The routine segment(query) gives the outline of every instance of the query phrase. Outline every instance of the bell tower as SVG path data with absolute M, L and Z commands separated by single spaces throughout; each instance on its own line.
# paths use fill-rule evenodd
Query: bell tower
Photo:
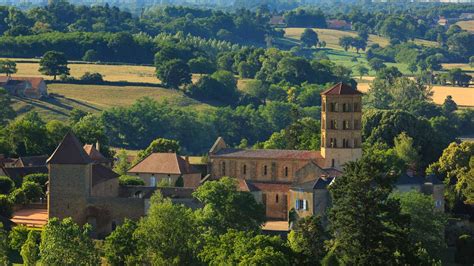
M 322 102 L 321 117 L 321 154 L 324 159 L 324 168 L 335 168 L 341 171 L 344 164 L 358 159 L 362 156 L 361 141 L 362 93 L 347 84 L 339 83 L 334 86 L 326 90 L 321 93 Z

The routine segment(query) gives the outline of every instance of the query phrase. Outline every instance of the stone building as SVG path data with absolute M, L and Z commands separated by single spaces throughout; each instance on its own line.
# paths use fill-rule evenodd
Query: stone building
M 8 76 L 4 77 L 0 77 L 0 86 L 6 89 L 10 94 L 15 96 L 31 98 L 38 99 L 42 97 L 46 97 L 48 94 L 47 90 L 47 86 L 43 78 L 39 77 L 13 77 Z
M 145 182 L 146 186 L 156 187 L 160 183 L 164 182 L 172 186 L 174 186 L 179 178 L 182 178 L 185 187 L 196 187 L 200 184 L 201 178 L 201 172 L 190 164 L 186 156 L 183 160 L 183 158 L 175 153 L 153 153 L 127 171 L 128 175 L 137 176 Z
M 323 195 L 328 195 L 322 188 L 320 184 L 339 175 L 343 165 L 347 162 L 358 159 L 362 156 L 361 143 L 361 117 L 362 93 L 343 83 L 339 83 L 329 89 L 322 92 L 321 143 L 321 151 L 236 149 L 228 147 L 223 138 L 218 138 L 209 153 L 211 178 L 217 179 L 223 176 L 230 176 L 246 182 L 239 181 L 239 189 L 252 192 L 258 201 L 262 202 L 266 207 L 267 219 L 284 220 L 288 219 L 288 210 L 295 209 L 303 216 L 326 209 L 328 201 Z M 315 194 L 314 189 L 318 190 Z

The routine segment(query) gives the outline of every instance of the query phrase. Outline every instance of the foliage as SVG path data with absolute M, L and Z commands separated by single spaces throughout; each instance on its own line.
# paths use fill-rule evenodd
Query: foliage
M 39 260 L 40 258 L 39 254 L 40 254 L 39 246 L 40 242 L 40 236 L 41 236 L 39 232 L 35 230 L 30 230 L 27 237 L 26 241 L 21 248 L 20 254 L 21 254 L 23 261 L 24 265 L 29 266 L 35 266 Z
M 103 122 L 100 117 L 90 114 L 88 114 L 80 119 L 78 122 L 73 125 L 72 129 L 81 142 L 85 144 L 91 144 L 100 143 L 100 151 L 104 156 L 109 157 L 112 153 L 109 146 L 109 139 Z
M 10 97 L 7 91 L 4 89 L 0 87 L 0 126 L 4 126 L 9 120 L 14 118 L 15 116 L 15 112 L 11 106 L 12 102 Z
M 317 33 L 313 30 L 308 28 L 304 30 L 304 31 L 302 34 L 300 39 L 303 45 L 307 47 L 311 47 L 316 46 L 316 45 L 319 41 Z
M 6 176 L 0 176 L 0 194 L 8 195 L 15 187 L 15 185 L 13 181 L 8 177 Z
M 425 249 L 426 249 L 430 257 L 439 259 L 446 246 L 444 239 L 444 232 L 447 222 L 447 218 L 445 214 L 435 209 L 434 201 L 430 195 L 425 195 L 416 191 L 412 191 L 408 192 L 397 192 L 392 196 L 400 201 L 401 213 L 406 214 L 410 216 L 410 220 L 409 239 L 413 246 L 419 244 Z
M 13 227 L 9 234 L 9 245 L 11 249 L 18 251 L 20 251 L 22 246 L 27 240 L 29 231 L 26 226 L 22 225 L 18 225 L 18 226 Z
M 56 76 L 61 75 L 69 75 L 69 69 L 67 66 L 68 63 L 64 53 L 55 51 L 49 51 L 44 54 L 39 63 L 40 65 L 39 72 L 40 72 L 45 75 L 53 76 L 55 81 L 56 80 Z
M 40 185 L 34 182 L 23 182 L 22 187 L 21 185 L 21 189 L 25 194 L 25 198 L 26 196 L 27 203 L 36 202 L 43 196 L 44 196 L 43 191 Z
M 49 143 L 46 141 L 47 137 L 47 132 L 45 123 L 36 112 L 28 112 L 26 115 L 11 122 L 3 133 L 11 147 L 13 153 L 22 156 L 27 156 L 46 154 L 50 154 Z
M 212 233 L 221 234 L 230 229 L 250 231 L 258 231 L 265 220 L 264 206 L 256 202 L 252 194 L 248 192 L 243 192 L 237 191 L 237 184 L 236 180 L 228 177 L 224 177 L 217 181 L 209 181 L 198 187 L 193 196 L 202 203 L 205 207 L 196 211 L 196 216 L 200 223 Z
M 187 265 L 196 263 L 198 247 L 197 222 L 191 209 L 181 205 L 174 205 L 170 199 L 163 198 L 160 193 L 155 193 L 150 200 L 150 208 L 147 216 L 140 221 L 134 235 L 138 242 L 138 250 L 143 256 L 145 260 L 154 265 Z
M 113 170 L 117 173 L 121 175 L 126 175 L 127 171 L 130 169 L 131 165 L 128 160 L 128 155 L 126 151 L 127 150 L 121 149 L 116 155 L 116 163 L 115 161 Z
M 474 194 L 472 193 L 474 189 L 474 177 L 473 173 L 474 159 L 474 143 L 470 142 L 463 142 L 459 144 L 453 142 L 445 149 L 437 162 L 435 162 L 428 167 L 427 172 L 434 174 L 443 179 L 446 186 L 446 190 L 448 205 L 452 208 L 461 202 L 468 204 L 474 203 Z
M 3 73 L 7 75 L 7 76 L 11 76 L 13 74 L 17 72 L 16 62 L 9 60 L 0 60 L 0 73 Z
M 141 179 L 139 177 L 133 176 L 123 175 L 119 177 L 119 184 L 122 186 L 144 186 L 145 184 L 145 182 Z
M 206 58 L 201 56 L 201 57 L 194 58 L 190 60 L 189 60 L 188 64 L 192 73 L 205 74 L 210 74 L 214 72 L 216 70 L 213 62 Z
M 8 241 L 7 233 L 4 228 L 2 223 L 0 221 L 0 264 L 4 265 L 8 265 L 9 264 L 8 253 L 9 248 Z M 1 194 L 0 197 L 1 199 Z
M 288 235 L 289 246 L 297 256 L 297 265 L 311 265 L 318 264 L 322 260 L 326 253 L 325 248 L 324 241 L 328 240 L 329 236 L 322 225 L 321 217 L 312 216 L 308 216 L 297 221 L 295 228 Z
M 277 236 L 255 235 L 251 232 L 239 231 L 232 229 L 223 234 L 214 236 L 209 234 L 205 236 L 206 240 L 203 249 L 199 255 L 200 259 L 207 264 L 212 265 L 232 264 L 233 265 L 289 265 L 288 251 L 284 246 L 283 241 Z
M 170 152 L 175 153 L 179 153 L 180 149 L 180 145 L 178 141 L 169 139 L 162 138 L 158 138 L 151 142 L 149 146 L 144 150 L 139 152 L 136 159 L 135 158 L 135 163 L 137 163 L 141 161 L 153 153 L 168 153 Z
M 337 178 L 331 185 L 329 189 L 333 200 L 333 205 L 329 217 L 334 240 L 337 244 L 336 253 L 345 263 L 354 264 L 371 264 L 394 263 L 404 261 L 414 263 L 413 254 L 407 242 L 408 236 L 409 217 L 400 213 L 400 206 L 397 200 L 389 198 L 396 176 L 389 175 L 386 166 L 368 157 L 363 157 L 359 161 L 346 163 L 343 175 Z
M 165 86 L 177 89 L 182 85 L 191 84 L 191 71 L 189 67 L 186 63 L 178 59 L 174 59 L 169 61 L 157 63 L 156 68 L 157 66 L 157 76 L 162 82 Z
M 92 240 L 89 235 L 91 228 L 89 224 L 82 227 L 73 222 L 72 218 L 66 218 L 62 221 L 56 218 L 49 219 L 49 220 L 42 233 L 40 247 L 41 263 L 45 264 L 68 265 L 98 265 L 101 260 Z M 63 255 L 67 253 L 67 257 Z
M 85 72 L 81 77 L 81 81 L 83 81 L 92 84 L 99 84 L 103 82 L 104 82 L 103 77 L 100 73 L 95 73 Z
M 283 130 L 279 132 L 275 132 L 268 140 L 263 143 L 264 149 L 279 149 L 302 150 L 315 150 L 319 149 L 320 145 L 320 124 L 317 120 L 307 117 L 305 117 L 295 122 Z
M 137 228 L 137 224 L 131 220 L 125 219 L 124 223 L 120 225 L 105 239 L 104 244 L 104 254 L 108 262 L 112 265 L 123 265 L 134 257 L 138 255 L 138 251 L 137 247 L 138 241 L 132 236 Z
M 7 195 L 0 195 L 0 216 L 2 216 L 6 218 L 10 218 L 12 216 L 13 212 L 13 205 L 10 199 Z
M 38 173 L 36 174 L 30 174 L 23 177 L 23 182 L 32 182 L 37 184 L 40 185 L 43 190 L 44 195 L 45 194 L 47 190 L 47 186 L 48 178 L 49 178 L 48 174 Z
M 416 169 L 417 164 L 418 165 L 420 158 L 418 151 L 418 147 L 413 146 L 413 139 L 404 132 L 403 132 L 397 136 L 394 140 L 394 150 L 398 157 L 403 160 L 406 164 L 408 166 L 412 168 L 412 169 Z

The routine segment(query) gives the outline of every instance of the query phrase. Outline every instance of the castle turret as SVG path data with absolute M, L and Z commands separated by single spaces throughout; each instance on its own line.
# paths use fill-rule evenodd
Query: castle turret
M 81 223 L 85 223 L 86 219 L 85 215 L 83 211 L 87 205 L 87 198 L 91 196 L 92 178 L 92 161 L 84 150 L 82 145 L 73 133 L 68 133 L 47 161 L 49 172 L 48 195 L 48 218 L 54 217 L 61 218 L 72 217 L 74 221 Z
M 362 155 L 361 142 L 361 121 L 362 93 L 347 84 L 339 83 L 329 89 L 321 93 L 322 100 L 321 127 L 321 154 L 324 158 L 324 167 L 328 168 L 332 167 L 341 170 L 345 163 L 359 159 Z

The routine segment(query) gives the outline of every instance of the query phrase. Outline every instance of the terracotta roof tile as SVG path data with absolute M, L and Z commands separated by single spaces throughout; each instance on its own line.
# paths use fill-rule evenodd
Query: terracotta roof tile
M 251 184 L 251 191 L 261 191 L 266 192 L 264 191 L 273 192 L 288 192 L 291 186 L 291 184 L 287 183 L 267 182 L 255 182 L 250 180 L 246 180 L 247 184 Z
M 87 154 L 93 161 L 101 163 L 109 163 L 111 160 L 102 155 L 95 147 L 95 146 L 90 144 L 86 144 L 83 148 Z
M 291 150 L 264 149 L 258 149 L 254 150 L 250 149 L 237 149 L 227 148 L 218 151 L 213 157 L 230 158 L 243 158 L 266 159 L 287 159 L 310 160 L 316 160 L 322 158 L 321 153 L 318 151 Z
M 349 85 L 345 83 L 339 82 L 341 83 L 338 83 L 334 86 L 322 92 L 321 91 L 321 95 L 361 95 L 363 94 L 359 91 L 355 89 L 354 89 Z
M 84 150 L 83 146 L 72 132 L 69 132 L 62 141 L 47 161 L 48 164 L 88 164 L 93 162 Z
M 182 158 L 175 153 L 153 153 L 147 157 L 128 171 L 130 173 L 144 173 L 167 174 L 181 174 L 198 173 L 200 172 L 190 165 Z

